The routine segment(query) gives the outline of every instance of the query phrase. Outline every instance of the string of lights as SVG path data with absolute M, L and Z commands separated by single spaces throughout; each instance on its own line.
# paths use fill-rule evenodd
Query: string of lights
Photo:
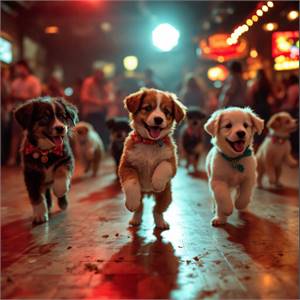
M 227 40 L 228 45 L 232 45 L 237 43 L 239 38 L 245 33 L 250 30 L 248 29 L 253 26 L 259 19 L 260 18 L 272 8 L 274 7 L 274 3 L 272 1 L 268 1 L 264 4 L 260 4 L 255 13 L 245 21 L 245 23 L 239 26 L 233 31 L 231 35 Z

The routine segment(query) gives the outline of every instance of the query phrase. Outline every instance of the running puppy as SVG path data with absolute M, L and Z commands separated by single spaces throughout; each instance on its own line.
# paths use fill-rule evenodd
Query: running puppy
M 206 160 L 206 169 L 209 180 L 209 186 L 214 199 L 216 206 L 215 216 L 212 220 L 212 225 L 217 226 L 226 223 L 228 216 L 232 214 L 233 208 L 233 203 L 231 193 L 232 189 L 236 191 L 235 203 L 235 207 L 240 210 L 246 208 L 250 201 L 256 180 L 256 160 L 252 150 L 252 141 L 255 133 L 261 134 L 264 127 L 264 121 L 254 114 L 250 108 L 227 107 L 228 108 L 215 111 L 206 123 L 204 127 L 208 134 L 212 135 L 212 141 L 213 147 L 208 154 Z
M 92 176 L 96 177 L 100 166 L 101 160 L 104 154 L 104 148 L 102 140 L 98 134 L 94 129 L 92 125 L 86 122 L 79 122 L 74 129 L 74 137 L 76 153 L 83 163 L 85 167 L 85 174 L 92 170 Z
M 289 140 L 290 134 L 297 129 L 298 124 L 296 119 L 292 118 L 290 114 L 286 112 L 281 112 L 273 115 L 267 124 L 269 130 L 269 134 L 261 145 L 256 155 L 258 164 L 258 177 L 257 181 L 258 187 L 262 187 L 262 179 L 264 174 L 266 174 L 268 178 L 270 184 L 276 187 L 282 187 L 282 184 L 280 182 L 280 177 L 282 170 L 283 164 L 286 163 L 289 167 L 294 168 L 298 167 L 298 162 L 292 157 L 291 152 L 291 144 Z
M 33 223 L 42 223 L 48 221 L 48 213 L 51 207 L 51 188 L 54 193 L 58 200 L 58 204 L 61 209 L 66 209 L 68 203 L 66 195 L 70 187 L 70 182 L 74 166 L 74 161 L 69 141 L 70 128 L 74 126 L 78 120 L 77 108 L 62 98 L 54 98 L 46 97 L 32 100 L 27 102 L 19 107 L 15 111 L 15 118 L 25 131 L 25 135 L 21 151 L 24 170 L 24 179 L 33 209 Z
M 204 121 L 206 116 L 199 108 L 195 107 L 189 107 L 186 116 L 186 120 L 187 120 L 185 125 L 182 129 L 180 136 L 180 144 L 184 157 L 187 162 L 186 167 L 188 170 L 191 164 L 193 166 L 194 172 L 198 172 L 198 166 L 201 155 L 203 152 L 203 136 L 204 134 L 203 129 Z
M 168 207 L 172 200 L 171 193 L 171 178 L 175 175 L 177 168 L 177 160 L 176 147 L 173 140 L 172 135 L 175 125 L 182 121 L 185 117 L 186 109 L 179 101 L 174 94 L 154 89 L 149 89 L 145 88 L 128 96 L 124 99 L 125 107 L 129 113 L 133 130 L 125 141 L 124 148 L 119 168 L 119 174 L 120 180 L 125 196 L 126 208 L 135 213 L 129 224 L 136 225 L 140 225 L 142 214 L 142 199 L 145 194 L 153 194 L 156 200 L 156 204 L 154 210 L 154 219 L 157 227 L 163 229 L 169 229 L 169 224 L 163 219 L 163 213 Z
M 117 172 L 119 165 L 122 153 L 123 152 L 124 142 L 130 131 L 132 130 L 129 124 L 129 122 L 127 118 L 123 117 L 116 117 L 109 119 L 105 122 L 110 132 L 110 152 L 114 159 L 116 167 L 116 172 Z

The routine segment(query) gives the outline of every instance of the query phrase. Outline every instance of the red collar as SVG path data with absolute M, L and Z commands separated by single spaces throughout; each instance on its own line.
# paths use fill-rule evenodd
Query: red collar
M 151 145 L 158 144 L 161 148 L 163 145 L 164 144 L 170 144 L 170 138 L 169 136 L 165 136 L 164 138 L 157 140 L 153 140 L 145 138 L 144 138 L 139 135 L 134 131 L 129 135 L 131 136 L 131 140 L 135 143 L 139 143 Z
M 43 150 L 38 147 L 33 145 L 27 141 L 23 150 L 23 151 L 25 155 L 32 154 L 32 155 L 34 158 L 38 158 L 41 156 L 46 156 L 50 153 L 52 153 L 56 155 L 61 156 L 63 155 L 64 145 L 63 143 L 59 144 L 56 144 L 53 148 L 45 150 Z
M 285 143 L 289 138 L 290 137 L 280 137 L 275 135 L 269 134 L 268 136 L 271 140 L 273 144 L 279 144 L 281 145 Z

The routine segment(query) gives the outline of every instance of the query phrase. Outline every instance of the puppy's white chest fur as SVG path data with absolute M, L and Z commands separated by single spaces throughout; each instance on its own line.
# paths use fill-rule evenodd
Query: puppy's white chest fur
M 231 163 L 223 158 L 218 152 L 215 146 L 214 148 L 212 148 L 207 157 L 207 161 L 206 166 L 208 173 L 210 181 L 221 181 L 226 183 L 229 187 L 234 188 L 240 185 L 244 181 L 251 178 L 254 183 L 256 176 L 256 160 L 254 156 L 245 157 L 239 161 L 239 164 L 243 165 L 245 171 L 241 172 L 237 171 L 239 170 L 234 169 Z
M 157 144 L 150 145 L 146 144 L 136 144 L 133 149 L 130 150 L 127 158 L 129 163 L 137 169 L 142 191 L 145 192 L 149 192 L 153 191 L 152 182 L 152 176 L 155 169 L 159 163 L 163 161 L 171 158 L 174 154 L 171 148 L 164 145 L 161 147 Z

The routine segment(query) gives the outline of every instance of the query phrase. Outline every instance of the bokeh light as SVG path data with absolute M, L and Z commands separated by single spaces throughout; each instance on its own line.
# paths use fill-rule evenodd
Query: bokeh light
M 128 71 L 134 71 L 138 66 L 138 58 L 135 56 L 126 56 L 123 60 L 123 64 L 124 68 Z
M 165 52 L 171 51 L 173 48 L 177 46 L 180 35 L 179 31 L 171 25 L 166 23 L 158 25 L 153 31 L 152 34 L 152 39 L 153 45 L 162 51 Z

